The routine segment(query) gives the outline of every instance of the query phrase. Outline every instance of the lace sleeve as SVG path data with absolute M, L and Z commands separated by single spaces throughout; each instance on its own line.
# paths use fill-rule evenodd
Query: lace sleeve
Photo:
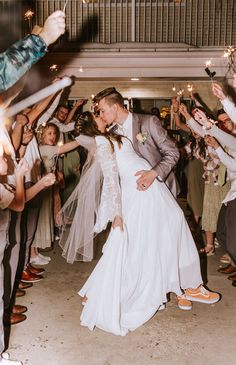
M 119 180 L 118 169 L 115 155 L 112 151 L 109 142 L 105 140 L 102 144 L 97 144 L 97 157 L 100 164 L 103 176 L 103 183 L 100 202 L 96 218 L 96 223 L 94 229 L 95 232 L 99 232 L 103 230 L 106 226 L 109 221 L 112 222 L 116 215 L 121 216 L 121 193 Z

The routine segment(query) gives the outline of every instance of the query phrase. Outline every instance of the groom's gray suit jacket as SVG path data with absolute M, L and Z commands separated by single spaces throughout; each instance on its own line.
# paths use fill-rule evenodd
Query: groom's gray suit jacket
M 149 162 L 153 169 L 157 172 L 158 180 L 164 181 L 174 196 L 176 197 L 179 192 L 179 186 L 176 178 L 172 170 L 176 164 L 179 158 L 179 152 L 175 144 L 168 135 L 166 130 L 162 127 L 161 122 L 156 116 L 139 114 L 133 113 L 133 145 L 135 150 L 138 154 Z M 144 143 L 139 142 L 136 136 L 139 133 L 146 134 L 147 137 Z

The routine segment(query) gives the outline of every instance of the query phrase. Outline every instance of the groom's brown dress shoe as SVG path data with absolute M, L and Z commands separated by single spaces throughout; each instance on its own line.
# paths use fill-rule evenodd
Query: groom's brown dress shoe
M 26 312 L 27 311 L 27 307 L 22 305 L 14 305 L 12 308 L 12 313 L 15 314 L 22 314 Z
M 42 280 L 43 278 L 43 276 L 34 274 L 32 273 L 27 269 L 22 272 L 22 274 L 21 281 L 23 282 L 30 283 L 28 282 L 33 283 L 38 282 Z
M 41 268 L 37 268 L 33 266 L 30 264 L 27 266 L 27 268 L 30 272 L 31 273 L 38 275 L 40 275 L 44 273 L 45 271 L 45 269 Z
M 18 289 L 23 289 L 24 290 L 32 287 L 33 285 L 33 283 L 29 282 L 24 282 L 20 281 L 18 287 Z
M 17 324 L 27 319 L 26 315 L 22 314 L 15 314 L 11 313 L 9 314 L 4 315 L 4 323 L 7 327 L 8 326 L 12 325 Z
M 26 290 L 18 289 L 16 291 L 16 298 L 20 297 L 25 296 L 26 292 L 24 291 Z
M 225 274 L 229 274 L 236 273 L 236 267 L 231 265 L 230 263 L 228 266 L 227 264 L 227 266 L 223 268 L 219 268 L 218 271 L 219 272 Z

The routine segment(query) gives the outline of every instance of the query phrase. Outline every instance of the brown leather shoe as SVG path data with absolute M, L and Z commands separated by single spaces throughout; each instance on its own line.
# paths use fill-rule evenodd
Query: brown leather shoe
M 16 292 L 16 298 L 21 297 L 22 297 L 26 294 L 25 290 L 17 289 Z
M 23 289 L 24 290 L 32 287 L 33 285 L 33 283 L 28 282 L 24 282 L 20 281 L 18 287 L 18 289 Z
M 27 319 L 26 315 L 22 314 L 15 314 L 11 313 L 11 314 L 4 315 L 4 324 L 8 326 L 11 325 L 17 324 Z
M 24 282 L 28 283 L 28 282 L 32 283 L 41 281 L 43 278 L 43 276 L 34 274 L 32 273 L 27 269 L 22 272 L 22 274 L 21 281 Z
M 236 273 L 236 267 L 231 265 L 230 263 L 228 266 L 227 264 L 227 266 L 223 268 L 219 268 L 218 271 L 219 272 L 225 274 L 229 274 Z
M 30 264 L 28 264 L 27 269 L 32 273 L 36 275 L 40 275 L 44 273 L 45 271 L 45 269 L 41 268 L 36 268 Z
M 228 277 L 229 280 L 234 280 L 232 281 L 236 280 L 236 274 L 229 276 Z
M 27 307 L 22 305 L 14 305 L 12 308 L 12 313 L 15 314 L 21 314 L 26 312 L 27 311 Z

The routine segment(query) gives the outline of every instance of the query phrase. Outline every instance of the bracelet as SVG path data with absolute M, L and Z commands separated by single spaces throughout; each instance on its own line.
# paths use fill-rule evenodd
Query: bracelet
M 27 143 L 21 143 L 22 146 L 27 146 L 29 144 Z

